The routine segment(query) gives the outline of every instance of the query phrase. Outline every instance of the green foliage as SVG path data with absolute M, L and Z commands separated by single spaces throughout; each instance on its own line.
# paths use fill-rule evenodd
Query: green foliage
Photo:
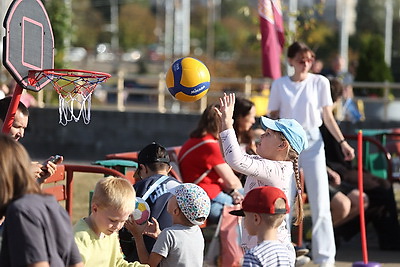
M 234 52 L 234 46 L 230 32 L 223 24 L 217 23 L 215 27 L 215 37 L 216 35 L 215 42 L 215 48 L 216 52 L 230 52 L 230 53 Z
M 392 83 L 393 77 L 390 68 L 386 64 L 384 60 L 384 42 L 382 37 L 378 35 L 370 34 L 360 34 L 359 53 L 359 62 L 357 70 L 357 74 L 355 78 L 356 81 L 379 82 L 387 81 Z M 383 91 L 379 89 L 369 90 L 369 94 L 383 96 Z M 357 93 L 363 93 L 361 92 L 356 92 Z
M 337 29 L 333 28 L 331 24 L 327 24 L 322 18 L 324 13 L 325 7 L 325 3 L 321 3 L 308 7 L 303 8 L 294 13 L 289 15 L 296 17 L 296 32 L 290 32 L 286 29 L 285 36 L 286 34 L 286 39 L 299 40 L 305 42 L 316 54 L 317 58 L 326 62 L 333 53 L 337 53 L 338 41 L 338 34 Z M 286 43 L 286 47 L 290 45 L 290 43 Z M 287 10 L 283 12 L 288 12 Z
M 200 41 L 200 47 L 205 51 L 206 46 L 207 24 L 207 10 L 205 6 L 203 5 L 193 3 L 192 8 L 197 11 L 196 12 L 192 12 L 191 15 L 191 20 L 190 37 L 192 40 L 196 40 Z
M 151 44 L 157 41 L 154 32 L 156 25 L 156 20 L 150 9 L 140 4 L 127 4 L 122 7 L 120 11 L 119 22 L 119 28 L 120 44 L 121 48 L 125 50 L 131 48 L 136 48 Z
M 99 41 L 105 22 L 101 14 L 98 10 L 91 7 L 89 0 L 73 0 L 72 6 L 73 10 L 72 28 L 73 30 L 72 42 L 72 46 L 84 47 L 90 50 L 94 48 Z
M 383 36 L 384 34 L 385 26 L 384 28 L 385 22 L 385 15 L 386 17 L 385 8 L 385 1 L 367 0 L 361 0 L 363 1 L 358 1 L 356 9 L 357 15 L 356 27 L 359 34 L 366 33 L 379 34 Z
M 233 17 L 231 16 L 235 17 L 241 12 L 243 8 L 249 8 L 249 1 L 245 0 L 222 0 L 221 3 L 221 17 L 229 17 L 227 16 Z
M 64 65 L 65 43 L 64 42 L 67 37 L 71 34 L 71 31 L 69 23 L 70 19 L 70 14 L 65 4 L 65 0 L 51 0 L 44 3 L 50 20 L 51 22 L 54 38 L 55 51 L 55 55 L 54 62 L 55 68 L 62 68 Z
M 311 7 L 304 8 L 293 14 L 289 14 L 289 16 L 293 16 L 297 18 L 295 23 L 296 23 L 296 33 L 288 33 L 289 37 L 291 36 L 293 40 L 302 40 L 306 42 L 307 36 L 311 32 L 315 30 L 319 25 L 319 23 L 316 18 L 320 15 L 322 15 L 324 10 L 325 4 L 321 3 L 320 4 L 316 4 Z

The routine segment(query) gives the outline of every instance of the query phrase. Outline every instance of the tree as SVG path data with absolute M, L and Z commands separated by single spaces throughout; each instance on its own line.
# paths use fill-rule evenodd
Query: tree
M 296 40 L 303 41 L 315 52 L 317 57 L 325 62 L 327 62 L 331 55 L 337 53 L 338 45 L 338 28 L 324 20 L 325 4 L 323 3 L 313 4 L 311 7 L 304 7 L 295 14 L 289 15 L 296 17 L 296 33 L 286 31 L 287 40 L 289 36 Z
M 54 38 L 55 51 L 55 55 L 54 62 L 55 68 L 64 68 L 65 43 L 64 42 L 67 36 L 71 34 L 71 31 L 69 23 L 70 19 L 70 14 L 67 9 L 64 0 L 52 0 L 44 2 L 52 27 Z
M 393 77 L 390 68 L 386 64 L 384 60 L 384 44 L 383 39 L 380 35 L 366 34 L 361 35 L 360 44 L 359 62 L 357 70 L 357 74 L 355 78 L 356 81 L 377 82 L 384 82 L 382 81 L 393 82 Z M 380 88 L 367 91 L 372 95 L 383 96 L 383 92 Z M 355 90 L 356 93 L 361 94 L 365 94 L 365 90 Z
M 101 14 L 98 10 L 91 7 L 89 0 L 73 0 L 72 5 L 73 12 L 72 27 L 72 46 L 84 47 L 89 50 L 94 49 L 96 45 L 100 42 L 100 36 L 103 30 L 104 20 Z
M 149 8 L 141 4 L 126 4 L 121 6 L 119 20 L 119 27 L 120 45 L 122 49 L 136 48 L 146 46 L 153 43 L 157 41 L 154 32 L 156 25 L 156 21 L 154 15 Z
M 356 27 L 358 34 L 364 33 L 368 33 L 384 35 L 385 25 L 385 1 L 367 0 L 361 0 L 363 1 L 358 1 L 356 9 L 357 16 Z

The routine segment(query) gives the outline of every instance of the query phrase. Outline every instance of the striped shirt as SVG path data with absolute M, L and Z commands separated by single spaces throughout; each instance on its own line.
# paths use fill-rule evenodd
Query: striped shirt
M 244 256 L 244 261 L 242 267 L 282 267 L 282 266 L 286 267 L 290 266 L 288 249 L 279 241 L 275 241 L 267 240 L 269 241 L 264 241 L 253 248 L 247 251 Z

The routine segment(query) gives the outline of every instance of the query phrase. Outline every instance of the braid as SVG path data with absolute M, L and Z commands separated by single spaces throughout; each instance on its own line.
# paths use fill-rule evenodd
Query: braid
M 298 158 L 299 154 L 289 145 L 289 148 L 287 152 L 287 157 L 293 164 L 293 168 L 295 176 L 295 181 L 297 190 L 296 197 L 295 201 L 297 206 L 296 211 L 296 219 L 294 223 L 296 226 L 300 224 L 303 219 L 304 215 L 303 209 L 302 190 L 301 182 L 300 177 L 300 172 L 298 162 Z M 287 140 L 281 132 L 280 131 L 281 137 L 281 139 L 287 141 Z
M 303 209 L 302 190 L 301 182 L 300 177 L 300 173 L 298 163 L 298 156 L 296 152 L 296 155 L 294 159 L 292 160 L 295 177 L 296 186 L 297 190 L 296 198 L 297 206 L 297 217 L 295 223 L 294 221 L 294 225 L 299 225 L 303 219 L 304 215 Z

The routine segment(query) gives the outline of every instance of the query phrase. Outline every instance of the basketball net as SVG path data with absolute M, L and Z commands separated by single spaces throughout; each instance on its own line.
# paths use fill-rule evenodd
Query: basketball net
M 91 117 L 90 113 L 91 107 L 91 97 L 94 90 L 98 84 L 106 81 L 111 75 L 106 73 L 90 71 L 80 70 L 52 69 L 46 70 L 34 70 L 29 72 L 29 83 L 33 86 L 38 86 L 48 79 L 59 96 L 59 123 L 66 127 L 68 122 L 73 121 L 77 122 L 82 117 L 84 123 L 89 124 Z

